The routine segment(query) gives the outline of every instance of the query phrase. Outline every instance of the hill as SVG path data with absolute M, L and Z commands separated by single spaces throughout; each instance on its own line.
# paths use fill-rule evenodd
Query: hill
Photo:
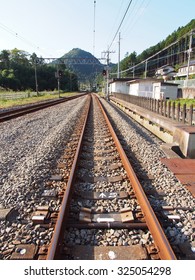
M 84 82 L 88 82 L 93 83 L 94 79 L 94 77 L 98 74 L 102 72 L 104 65 L 100 63 L 100 61 L 90 53 L 78 48 L 73 48 L 73 49 L 61 57 L 60 59 L 64 59 L 66 67 L 74 72 L 78 77 L 79 81 Z

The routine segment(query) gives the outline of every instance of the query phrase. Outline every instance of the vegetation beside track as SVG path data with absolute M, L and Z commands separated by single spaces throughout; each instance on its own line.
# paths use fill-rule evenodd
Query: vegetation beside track
M 195 106 L 195 99 L 185 99 L 181 98 L 176 100 L 171 100 L 171 103 L 175 102 L 176 104 L 180 103 L 180 105 L 186 104 L 187 108 L 188 107 L 191 105 Z
M 14 99 L 0 99 L 0 109 L 6 108 L 23 105 L 34 103 L 38 102 L 45 101 L 53 99 L 57 99 L 59 98 L 59 94 L 56 90 L 56 92 L 40 92 L 38 96 L 36 95 L 29 97 Z M 60 92 L 60 97 L 68 97 L 74 95 L 79 93 L 77 92 Z

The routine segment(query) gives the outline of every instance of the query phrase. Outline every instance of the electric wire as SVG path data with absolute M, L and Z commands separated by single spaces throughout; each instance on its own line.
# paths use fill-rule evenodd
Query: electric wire
M 34 44 L 18 34 L 18 33 L 14 31 L 8 27 L 1 23 L 0 22 L 0 27 L 4 30 L 6 31 L 17 38 L 30 45 L 34 48 L 40 49 L 39 48 L 39 47 Z
M 143 74 L 143 71 L 137 72 L 137 70 L 142 69 L 143 69 L 143 66 L 140 66 L 143 64 L 147 61 L 145 60 L 127 69 L 120 72 L 121 74 L 132 70 L 132 72 L 134 68 L 134 70 L 136 69 L 136 75 L 137 74 L 141 74 L 139 75 Z M 177 56 L 181 54 L 185 54 L 186 51 L 185 50 L 178 52 L 174 53 L 161 57 L 159 57 L 155 59 L 150 60 L 150 62 L 154 62 L 153 63 L 158 61 L 172 57 L 177 55 Z M 110 73 L 110 75 L 115 75 L 118 73 L 116 72 L 114 73 Z M 148 73 L 152 72 L 152 71 L 151 69 L 146 72 Z M 195 48 L 195 46 L 193 49 L 192 47 L 192 52 L 194 52 Z M 176 60 L 178 63 L 178 58 Z M 138 66 L 139 66 L 137 69 L 136 68 Z M 148 67 L 150 67 L 149 64 Z M 157 69 L 156 67 L 155 69 Z
M 136 5 L 132 7 L 131 13 L 132 11 L 132 15 L 130 18 L 129 16 L 130 20 L 128 23 L 127 21 L 125 26 L 123 26 L 123 36 L 125 36 L 128 31 L 129 33 L 131 29 L 132 30 L 135 25 L 141 18 L 141 17 L 148 6 L 151 0 L 148 0 L 146 3 L 146 0 L 142 0 L 142 1 L 135 11 L 133 15 L 134 7 L 135 9 Z M 137 1 L 136 4 L 138 3 Z
M 30 41 L 20 35 L 19 34 L 19 33 L 11 29 L 2 23 L 0 21 L 0 28 L 1 28 L 5 31 L 9 33 L 18 39 L 29 45 L 38 51 L 40 51 L 40 49 L 39 47 Z M 42 51 L 41 49 L 41 53 L 42 52 L 46 54 L 43 49 Z
M 137 64 L 128 68 L 128 69 L 121 71 L 120 70 L 120 74 L 121 74 L 133 69 L 134 68 L 150 60 L 151 61 L 150 59 L 158 55 L 162 52 L 166 50 L 171 47 L 177 43 L 184 37 L 188 34 L 188 36 L 191 32 L 191 31 L 185 34 L 177 40 L 169 45 L 170 46 L 167 46 L 158 52 L 149 57 Z M 118 73 L 110 73 L 110 75 L 113 75 Z M 171 54 L 171 56 L 174 55 L 176 55 L 176 52 L 175 54 Z M 184 52 L 186 51 L 181 51 Z
M 110 49 L 119 31 L 125 18 L 130 7 L 132 2 L 132 0 L 130 0 L 130 1 L 124 15 L 122 19 L 116 32 L 111 43 L 108 48 L 108 51 Z
M 93 54 L 95 57 L 95 38 L 96 24 L 96 0 L 94 0 L 94 16 L 93 20 L 94 18 L 93 25 Z
M 119 8 L 118 9 L 117 8 L 118 12 L 116 15 L 113 26 L 110 32 L 110 37 L 109 35 L 108 42 L 110 42 L 112 40 L 113 34 L 118 24 L 118 20 L 121 16 L 121 12 L 124 4 L 124 0 L 122 0 L 122 1 Z

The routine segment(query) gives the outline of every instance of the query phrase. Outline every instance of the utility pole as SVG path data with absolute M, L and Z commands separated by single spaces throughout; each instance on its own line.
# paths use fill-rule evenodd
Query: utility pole
M 95 57 L 95 26 L 96 12 L 96 1 L 94 0 L 94 16 L 93 31 L 93 54 Z
M 146 60 L 145 63 L 145 80 L 147 77 L 147 64 L 148 60 Z
M 135 76 L 135 67 L 133 67 L 133 79 Z M 133 62 L 133 64 L 134 64 L 134 63 Z
M 57 71 L 55 72 L 55 76 L 57 79 L 58 89 L 58 94 L 60 99 L 60 75 L 59 64 L 57 64 Z
M 193 30 L 191 30 L 190 35 L 189 45 L 188 54 L 188 61 L 187 68 L 186 83 L 186 87 L 187 85 L 187 84 L 189 77 L 189 72 L 190 64 L 190 60 L 192 49 L 192 37 L 194 33 Z
M 59 99 L 60 97 L 60 82 L 59 69 L 58 72 L 58 79 L 57 77 L 58 83 L 58 89 Z
M 37 74 L 37 62 L 35 58 L 35 83 L 37 95 L 38 97 L 39 92 L 38 91 L 38 87 Z
M 117 78 L 120 78 L 120 42 L 121 38 L 120 35 L 120 31 L 119 33 L 119 40 L 118 45 L 119 43 L 118 54 L 118 65 Z
M 104 53 L 106 56 L 106 86 L 105 88 L 106 98 L 109 102 L 109 67 L 110 59 L 109 57 L 110 53 L 114 53 L 114 51 L 109 51 L 109 49 L 106 51 L 101 52 Z

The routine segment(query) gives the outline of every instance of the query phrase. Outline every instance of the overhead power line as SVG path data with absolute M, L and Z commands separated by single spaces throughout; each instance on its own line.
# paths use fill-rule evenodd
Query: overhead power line
M 152 58 L 158 55 L 164 51 L 171 47 L 177 43 L 183 38 L 186 36 L 191 34 L 191 32 L 194 34 L 193 32 L 195 31 L 193 30 L 189 32 L 188 32 L 172 43 L 156 53 L 147 58 L 139 63 L 126 69 L 127 70 L 120 71 L 120 74 L 124 73 L 135 68 L 140 65 L 144 63 L 147 63 L 150 59 L 150 62 Z M 118 73 L 110 73 L 110 75 L 113 75 Z M 175 54 L 171 54 L 171 56 L 177 54 L 176 52 Z M 185 52 L 184 50 L 183 52 Z
M 18 39 L 19 39 L 25 43 L 29 45 L 35 49 L 40 51 L 40 48 L 32 42 L 23 37 L 18 34 L 19 33 L 11 29 L 5 25 L 1 23 L 0 24 L 0 28 L 1 28 L 12 35 Z M 42 50 L 42 52 L 46 53 L 45 52 L 45 51 Z
M 116 10 L 118 11 L 115 17 L 115 19 L 111 30 L 108 38 L 108 43 L 112 41 L 111 40 L 113 36 L 114 30 L 115 32 L 117 25 L 118 27 L 118 21 L 120 17 L 121 19 L 121 14 L 123 13 L 124 3 L 125 0 L 122 0 L 120 4 L 120 7 Z
M 124 20 L 129 9 L 132 2 L 132 0 L 130 0 L 130 1 L 124 15 L 117 30 L 111 43 L 109 47 L 108 46 L 108 51 L 110 49 L 119 31 Z
M 18 34 L 18 33 L 14 31 L 8 27 L 1 23 L 0 22 L 0 27 L 4 30 L 11 34 L 12 35 L 28 44 L 35 48 L 39 49 L 39 47 L 38 47 L 34 44 Z
M 132 7 L 130 19 L 131 20 L 127 21 L 125 26 L 123 26 L 123 36 L 125 36 L 127 32 L 129 32 L 134 27 L 137 22 L 138 21 L 142 19 L 142 15 L 145 11 L 151 0 L 142 0 L 142 1 L 139 5 L 139 1 L 136 1 L 135 5 Z
M 94 0 L 94 15 L 93 30 L 93 55 L 95 55 L 95 30 L 96 16 L 96 1 Z

